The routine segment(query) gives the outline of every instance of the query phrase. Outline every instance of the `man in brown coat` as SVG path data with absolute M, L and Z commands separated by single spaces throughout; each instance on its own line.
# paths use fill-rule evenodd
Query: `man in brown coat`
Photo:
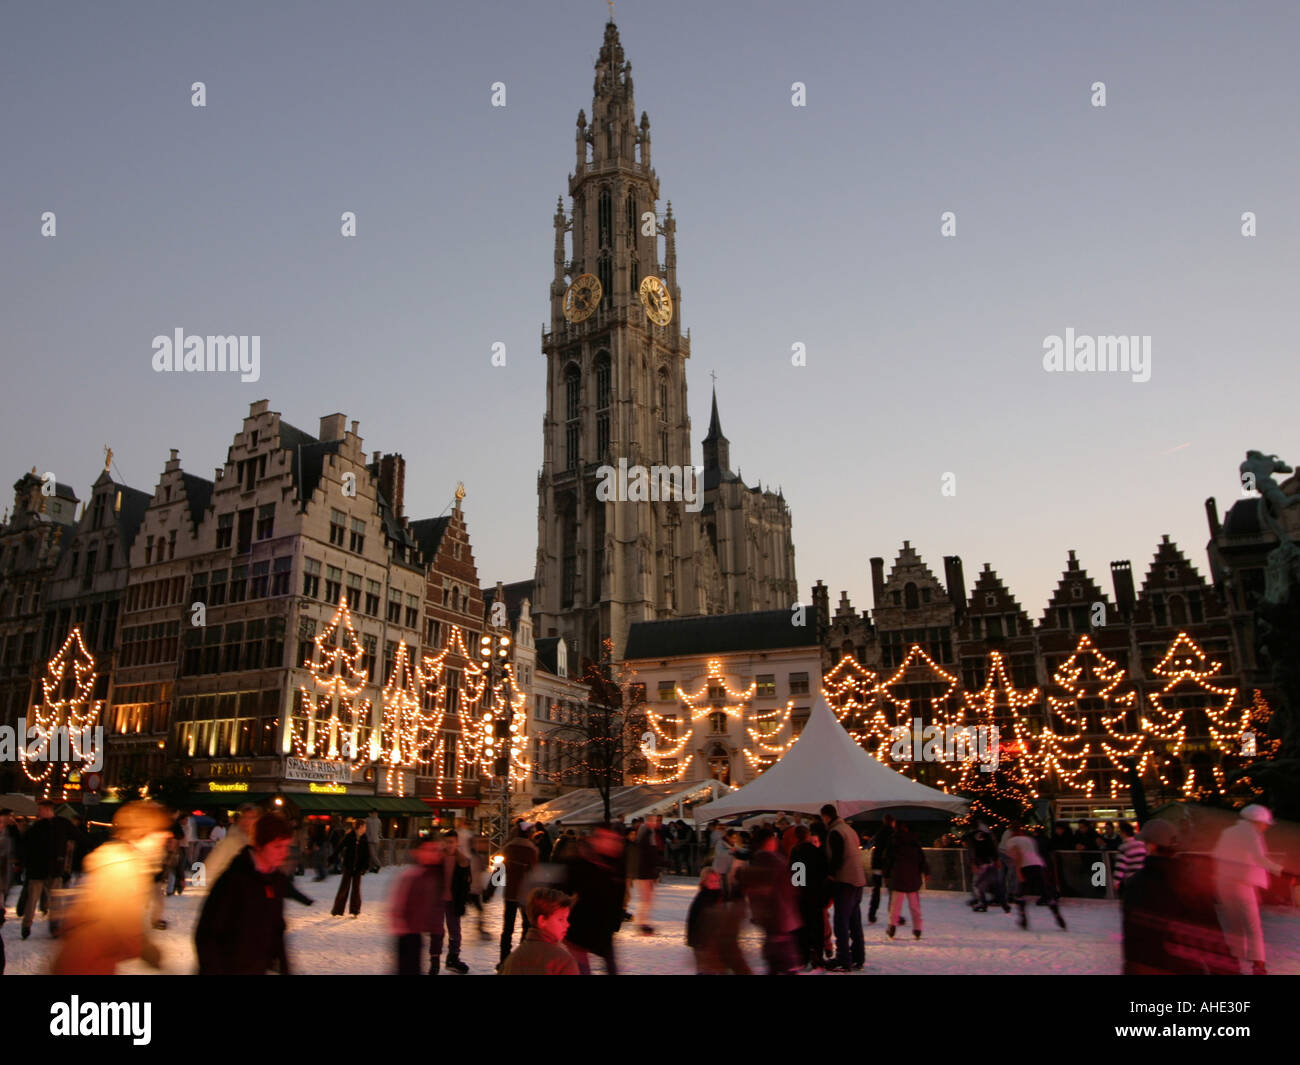
M 865 961 L 865 945 L 862 928 L 861 905 L 866 876 L 857 832 L 839 817 L 837 807 L 826 803 L 820 812 L 828 830 L 828 862 L 831 892 L 834 905 L 835 958 L 826 968 L 834 970 L 862 969 Z

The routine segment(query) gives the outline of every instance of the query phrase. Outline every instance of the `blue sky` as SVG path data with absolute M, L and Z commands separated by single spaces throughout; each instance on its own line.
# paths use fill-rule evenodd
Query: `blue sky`
M 620 1 L 615 16 L 652 131 L 654 164 L 677 219 L 682 321 L 693 333 L 688 379 L 698 462 L 714 370 L 733 462 L 748 480 L 782 487 L 793 509 L 797 573 L 803 595 L 817 578 L 870 606 L 869 560 L 911 539 L 941 577 L 943 554 L 961 554 L 969 581 L 989 561 L 1036 618 L 1072 549 L 1109 591 L 1108 561 L 1128 557 L 1142 578 L 1162 533 L 1170 533 L 1205 572 L 1204 498 L 1238 499 L 1236 464 L 1254 447 L 1300 462 L 1294 413 L 1296 272 L 1300 233 L 1299 7 L 1256 3 L 1225 13 L 1208 4 L 701 3 Z M 607 5 L 565 0 L 545 3 L 8 4 L 0 15 L 0 288 L 4 381 L 0 447 L 12 479 L 34 465 L 85 492 L 111 443 L 125 481 L 151 490 L 172 446 L 190 471 L 210 477 L 252 401 L 262 398 L 306 431 L 335 409 L 359 420 L 366 448 L 405 454 L 409 516 L 442 513 L 460 479 L 483 584 L 532 576 L 536 512 L 554 206 L 574 161 L 574 118 L 589 102 Z M 260 382 L 151 371 L 151 338 L 175 330 L 262 336 Z M 1151 336 L 1152 379 L 1043 372 L 1043 339 L 1065 332 Z M 339 236 L 340 213 L 357 213 L 358 238 Z M 57 212 L 58 237 L 40 236 L 41 212 Z M 191 82 L 205 81 L 208 107 L 190 106 Z M 791 107 L 791 82 L 806 82 L 808 107 Z M 957 236 L 940 237 L 941 212 L 956 212 Z M 1090 106 L 1092 82 L 1106 82 L 1107 107 Z M 494 81 L 507 84 L 507 107 L 489 106 Z M 1241 236 L 1242 212 L 1256 212 L 1258 236 Z M 807 345 L 807 366 L 791 366 L 793 343 Z M 490 365 L 496 341 L 507 344 L 507 366 Z M 947 472 L 956 474 L 956 496 L 939 492 Z

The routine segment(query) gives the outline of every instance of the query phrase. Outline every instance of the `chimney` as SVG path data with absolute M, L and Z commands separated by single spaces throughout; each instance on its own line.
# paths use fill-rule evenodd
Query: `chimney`
M 819 626 L 819 632 L 824 633 L 829 629 L 829 592 L 823 581 L 819 580 L 812 590 L 812 602 Z
M 879 557 L 872 557 L 870 561 L 872 576 L 873 599 L 874 609 L 879 610 L 884 604 L 884 589 L 885 585 L 884 572 L 884 559 Z
M 390 454 L 379 457 L 379 489 L 392 508 L 396 518 L 404 517 L 404 488 L 405 462 L 402 454 Z
M 945 578 L 949 597 L 954 606 L 958 620 L 965 615 L 967 604 L 967 596 L 962 562 L 959 556 L 945 556 L 944 560 Z
M 1206 513 L 1212 539 L 1217 538 L 1221 531 L 1221 526 L 1217 508 L 1216 500 L 1212 497 L 1206 499 L 1205 504 Z
M 1111 563 L 1112 578 L 1117 605 L 1121 618 L 1128 619 L 1132 617 L 1135 600 L 1134 584 L 1130 559 Z
M 328 442 L 343 439 L 345 434 L 346 416 L 340 412 L 321 417 L 318 434 L 320 442 Z

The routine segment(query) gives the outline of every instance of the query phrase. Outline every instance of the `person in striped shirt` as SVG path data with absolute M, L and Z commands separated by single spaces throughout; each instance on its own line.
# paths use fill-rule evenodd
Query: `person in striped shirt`
M 1122 890 L 1123 882 L 1143 868 L 1147 852 L 1146 844 L 1136 837 L 1133 824 L 1127 822 L 1121 822 L 1119 827 L 1122 840 L 1115 857 L 1113 868 L 1114 881 L 1117 894 Z

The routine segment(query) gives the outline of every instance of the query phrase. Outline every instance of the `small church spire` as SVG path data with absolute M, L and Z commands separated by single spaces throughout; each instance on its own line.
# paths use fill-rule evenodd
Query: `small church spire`
M 729 472 L 729 442 L 721 430 L 716 393 L 716 373 L 710 373 L 714 380 L 710 423 L 708 433 L 703 442 L 705 470 L 717 470 L 721 472 Z

